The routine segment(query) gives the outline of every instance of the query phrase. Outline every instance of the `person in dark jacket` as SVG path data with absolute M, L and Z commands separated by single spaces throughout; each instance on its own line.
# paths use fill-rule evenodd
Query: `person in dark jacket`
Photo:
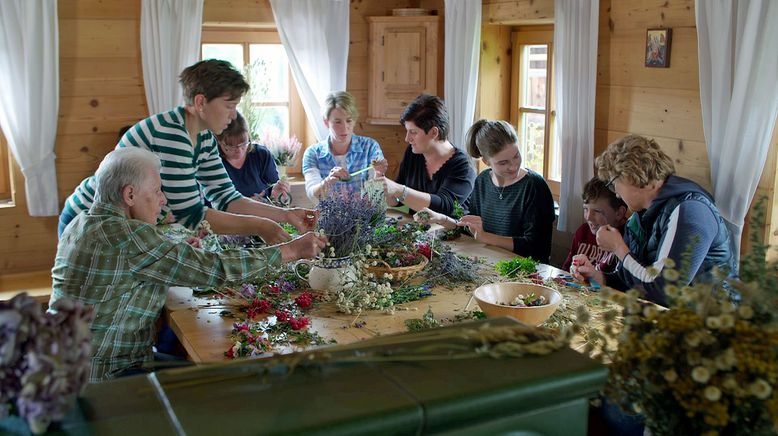
M 581 259 L 577 271 L 579 278 L 592 278 L 620 290 L 635 288 L 644 291 L 644 298 L 662 305 L 667 305 L 664 287 L 667 274 L 663 274 L 669 263 L 679 274 L 677 285 L 684 285 L 709 279 L 715 266 L 734 273 L 734 258 L 730 248 L 729 233 L 711 195 L 693 181 L 676 176 L 672 159 L 662 151 L 654 140 L 631 134 L 611 144 L 596 160 L 598 176 L 635 212 L 627 223 L 624 237 L 612 226 L 601 227 L 597 233 L 597 244 L 619 256 L 619 263 L 614 273 L 604 274 L 596 270 L 586 259 Z

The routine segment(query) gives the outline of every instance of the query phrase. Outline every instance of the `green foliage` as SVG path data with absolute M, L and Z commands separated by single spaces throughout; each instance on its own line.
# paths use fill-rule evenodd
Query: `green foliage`
M 435 318 L 434 314 L 431 309 L 429 305 L 428 309 L 421 319 L 409 319 L 405 321 L 406 326 L 409 332 L 413 332 L 425 330 L 440 327 L 440 322 Z
M 502 276 L 509 278 L 514 278 L 523 275 L 535 273 L 539 263 L 530 257 L 516 257 L 510 260 L 504 260 L 498 261 L 495 265 L 495 270 Z
M 461 204 L 457 201 L 454 201 L 453 210 L 453 215 L 452 213 L 453 218 L 457 219 L 458 220 L 463 217 L 465 213 L 464 209 Z

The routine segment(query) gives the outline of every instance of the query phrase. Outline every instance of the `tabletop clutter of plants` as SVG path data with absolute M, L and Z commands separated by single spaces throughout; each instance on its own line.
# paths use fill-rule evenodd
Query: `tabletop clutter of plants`
M 469 293 L 479 285 L 499 281 L 524 281 L 559 288 L 565 286 L 562 280 L 544 280 L 537 271 L 538 263 L 529 258 L 516 258 L 491 264 L 486 259 L 458 254 L 446 240 L 460 237 L 460 232 L 431 232 L 429 225 L 411 221 L 403 223 L 387 209 L 380 186 L 367 185 L 360 192 L 345 188 L 335 189 L 318 203 L 319 217 L 316 230 L 327 236 L 329 242 L 321 257 L 337 259 L 347 258 L 351 273 L 345 285 L 333 291 L 310 289 L 307 281 L 299 277 L 292 266 L 246 282 L 233 284 L 218 289 L 194 290 L 197 296 L 213 296 L 229 307 L 223 314 L 236 319 L 230 337 L 232 344 L 225 354 L 228 358 L 263 356 L 283 348 L 300 349 L 311 346 L 334 343 L 311 329 L 309 313 L 322 305 L 336 308 L 339 312 L 353 316 L 345 328 L 362 328 L 366 322 L 358 318 L 370 310 L 389 314 L 406 309 L 405 303 L 421 300 L 439 292 Z M 256 246 L 261 243 L 253 238 L 214 235 L 205 223 L 194 233 L 178 225 L 168 226 L 164 233 L 169 239 L 185 241 L 210 251 L 228 250 L 243 246 Z M 406 320 L 407 330 L 412 331 L 485 317 L 475 304 L 468 303 L 455 317 L 437 320 L 431 309 L 418 319 Z M 575 324 L 575 307 L 589 299 L 590 292 L 570 289 L 568 300 L 544 326 L 557 329 Z M 590 307 L 608 307 L 608 302 L 595 298 L 596 302 L 588 301 Z M 527 305 L 543 304 L 539 299 L 527 297 Z M 294 235 L 297 230 L 286 224 L 284 229 Z

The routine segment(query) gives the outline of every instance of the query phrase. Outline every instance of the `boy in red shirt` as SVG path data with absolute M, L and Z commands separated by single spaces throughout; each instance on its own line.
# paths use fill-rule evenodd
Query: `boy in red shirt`
M 571 249 L 561 269 L 569 271 L 571 267 L 573 256 L 581 254 L 586 255 L 592 264 L 600 271 L 611 272 L 618 262 L 618 258 L 611 252 L 604 250 L 597 245 L 596 238 L 597 230 L 602 226 L 607 224 L 619 229 L 622 234 L 627 220 L 627 205 L 611 191 L 606 183 L 595 177 L 585 184 L 582 193 L 584 217 L 585 223 L 578 228 L 574 235 Z

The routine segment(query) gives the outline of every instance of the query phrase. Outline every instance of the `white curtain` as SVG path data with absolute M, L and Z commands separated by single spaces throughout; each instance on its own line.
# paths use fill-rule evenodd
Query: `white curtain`
M 321 109 L 323 101 L 330 92 L 346 90 L 349 41 L 349 0 L 270 0 L 277 28 L 291 66 L 293 76 L 310 124 L 313 128 L 319 141 L 326 138 L 328 133 L 322 121 Z
M 712 184 L 717 206 L 731 231 L 733 252 L 739 256 L 743 224 L 763 170 L 778 112 L 778 0 L 697 0 L 695 5 L 697 27 L 701 101 L 704 133 L 711 167 Z
M 449 137 L 450 142 L 455 146 L 464 150 L 466 134 L 474 119 L 476 101 L 480 48 L 481 18 L 482 9 L 481 0 L 445 0 L 445 68 L 444 93 L 451 127 Z
M 166 111 L 183 104 L 183 93 L 178 81 L 180 71 L 200 60 L 200 48 L 203 7 L 203 0 L 143 0 L 141 8 L 141 49 L 144 83 L 149 114 L 154 114 Z
M 557 228 L 561 231 L 574 232 L 583 221 L 582 214 L 582 187 L 593 176 L 594 128 L 599 7 L 599 0 L 555 0 L 554 50 L 554 76 L 556 91 L 556 127 L 555 136 L 560 148 L 562 158 L 560 200 L 560 212 Z
M 56 216 L 59 210 L 54 148 L 58 117 L 59 94 L 58 33 L 57 1 L 1 0 L 0 5 L 0 127 L 6 137 L 13 156 L 24 174 L 28 213 L 32 216 Z

